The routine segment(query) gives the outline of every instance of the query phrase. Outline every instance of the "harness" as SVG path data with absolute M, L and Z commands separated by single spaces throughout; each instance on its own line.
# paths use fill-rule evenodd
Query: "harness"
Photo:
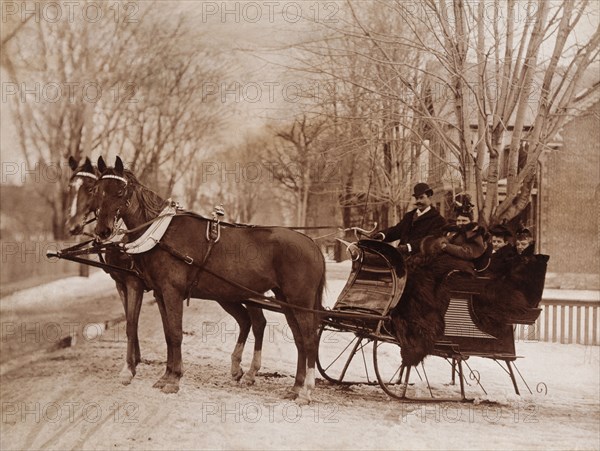
M 128 230 L 118 229 L 119 236 L 123 236 L 142 229 L 148 226 L 145 232 L 138 238 L 132 242 L 124 243 L 122 242 L 118 243 L 120 250 L 129 255 L 141 254 L 150 251 L 156 246 L 189 265 L 195 267 L 192 280 L 186 291 L 187 295 L 187 303 L 188 307 L 193 288 L 197 285 L 201 272 L 209 258 L 215 245 L 220 240 L 221 232 L 220 218 L 225 214 L 222 206 L 215 207 L 212 219 L 202 218 L 207 220 L 206 230 L 205 235 L 208 245 L 205 255 L 199 261 L 188 255 L 184 254 L 161 240 L 166 232 L 174 216 L 192 216 L 185 213 L 178 212 L 180 209 L 179 205 L 169 199 L 168 204 L 162 212 L 155 218 L 133 229 Z M 132 269 L 136 271 L 142 278 L 145 282 L 147 286 L 151 286 L 140 271 L 135 268 L 135 263 L 132 259 Z M 113 237 L 110 241 L 114 241 Z

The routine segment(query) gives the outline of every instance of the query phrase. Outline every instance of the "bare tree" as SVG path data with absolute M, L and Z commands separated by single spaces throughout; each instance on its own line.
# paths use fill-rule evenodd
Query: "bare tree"
M 201 146 L 203 139 L 213 131 L 219 117 L 213 105 L 203 100 L 201 93 L 202 84 L 214 77 L 221 67 L 217 57 L 204 46 L 193 29 L 175 14 L 166 16 L 148 4 L 136 4 L 140 9 L 135 18 L 121 17 L 117 21 L 109 11 L 112 5 L 107 2 L 93 2 L 104 11 L 101 20 L 94 22 L 84 20 L 30 21 L 20 26 L 17 34 L 2 36 L 2 63 L 17 91 L 11 106 L 22 153 L 28 165 L 60 166 L 71 154 L 76 159 L 93 152 L 121 154 L 142 179 L 168 195 Z M 65 180 L 51 187 L 39 186 L 39 191 L 51 207 L 53 216 L 53 233 L 58 239 L 64 235 Z
M 267 149 L 266 161 L 273 178 L 286 190 L 292 194 L 294 201 L 296 225 L 301 226 L 306 226 L 309 195 L 313 182 L 314 172 L 320 155 L 317 140 L 324 129 L 326 122 L 317 120 L 311 121 L 305 113 L 298 118 L 287 128 L 280 127 L 275 132 L 275 136 L 280 140 Z
M 511 219 L 524 209 L 529 201 L 539 157 L 553 139 L 561 124 L 585 72 L 598 58 L 600 34 L 598 30 L 584 40 L 575 39 L 575 29 L 582 17 L 589 13 L 589 1 L 528 2 L 525 20 L 516 21 L 515 10 L 521 3 L 495 1 L 490 13 L 489 3 L 479 2 L 474 6 L 461 0 L 446 1 L 426 0 L 419 11 L 409 13 L 404 2 L 378 2 L 379 7 L 412 32 L 401 36 L 374 31 L 373 24 L 356 12 L 357 3 L 347 1 L 355 23 L 360 29 L 364 40 L 372 43 L 374 52 L 364 58 L 389 66 L 403 86 L 414 95 L 415 103 L 407 104 L 438 141 L 439 148 L 427 148 L 430 153 L 443 159 L 438 149 L 446 149 L 455 158 L 450 162 L 461 174 L 461 189 L 475 194 L 482 222 L 487 223 Z M 505 199 L 498 204 L 499 154 L 510 130 Z M 443 92 L 450 93 L 450 108 L 429 104 L 418 88 L 428 86 L 442 87 Z M 422 65 L 399 59 L 390 51 L 389 46 L 405 47 L 424 57 Z M 406 75 L 406 67 L 419 70 L 417 84 Z M 519 167 L 519 152 L 526 152 L 525 163 Z M 538 92 L 533 92 L 534 80 L 542 80 Z M 549 59 L 544 59 L 542 49 L 551 48 Z M 407 99 L 399 97 L 399 103 Z

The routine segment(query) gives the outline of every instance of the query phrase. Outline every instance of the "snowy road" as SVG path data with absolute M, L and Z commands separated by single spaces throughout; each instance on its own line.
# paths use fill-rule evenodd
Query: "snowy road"
M 255 386 L 241 387 L 229 382 L 229 355 L 235 342 L 235 323 L 216 303 L 196 301 L 184 310 L 184 373 L 179 394 L 167 396 L 151 386 L 164 370 L 166 352 L 158 308 L 147 294 L 140 318 L 140 334 L 143 362 L 130 386 L 120 386 L 117 377 L 123 363 L 126 344 L 122 308 L 110 279 L 98 272 L 89 280 L 70 279 L 12 295 L 0 303 L 2 319 L 1 388 L 2 418 L 1 449 L 96 449 L 238 448 L 243 449 L 339 449 L 343 448 L 392 449 L 598 449 L 600 437 L 600 395 L 599 390 L 600 348 L 542 343 L 517 343 L 517 353 L 525 357 L 518 364 L 534 393 L 516 397 L 508 378 L 494 362 L 471 358 L 468 363 L 479 372 L 488 396 L 472 385 L 467 387 L 468 395 L 496 403 L 464 404 L 402 404 L 388 400 L 380 388 L 362 385 L 343 389 L 319 381 L 312 405 L 302 407 L 281 398 L 293 381 L 296 351 L 282 316 L 267 311 L 268 326 L 261 370 Z M 426 359 L 427 375 L 439 393 L 450 392 L 448 366 L 442 359 Z M 330 267 L 327 300 L 335 299 L 344 282 L 347 267 Z M 75 346 L 59 348 L 59 339 L 70 334 L 75 337 Z M 243 360 L 247 368 L 251 350 L 249 345 Z

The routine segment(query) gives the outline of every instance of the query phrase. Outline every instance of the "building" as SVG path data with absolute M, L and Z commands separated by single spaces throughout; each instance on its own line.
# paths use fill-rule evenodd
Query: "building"
M 544 153 L 540 160 L 541 172 L 539 179 L 539 251 L 550 256 L 549 271 L 561 274 L 553 284 L 565 288 L 577 288 L 600 289 L 600 225 L 598 209 L 600 204 L 600 81 L 576 97 L 573 107 L 560 132 L 559 140 L 561 145 Z
M 547 286 L 559 288 L 586 289 L 600 289 L 600 224 L 597 207 L 600 201 L 600 81 L 596 73 L 591 73 L 581 83 L 587 88 L 576 97 L 566 113 L 567 117 L 560 131 L 540 157 L 537 176 L 532 192 L 530 205 L 507 225 L 514 230 L 521 224 L 531 228 L 534 234 L 537 252 L 550 255 Z M 436 151 L 437 157 L 425 151 L 420 155 L 417 165 L 420 169 L 421 181 L 427 181 L 434 190 L 434 203 L 445 216 L 449 215 L 453 197 L 460 189 L 462 184 L 459 173 L 440 161 L 439 157 L 451 159 L 441 143 L 436 142 L 436 137 L 434 133 L 426 135 L 432 139 L 425 144 Z M 503 201 L 506 185 L 508 148 L 512 134 L 512 122 L 508 122 L 499 159 L 499 200 Z M 452 117 L 448 103 L 434 97 L 430 107 L 436 116 Z M 526 116 L 525 131 L 533 124 L 535 118 L 533 107 Z M 472 140 L 477 139 L 477 124 L 474 120 L 470 125 L 473 135 Z M 523 155 L 519 157 L 519 164 L 524 163 L 527 143 L 523 143 Z M 534 104 L 538 99 L 532 98 Z

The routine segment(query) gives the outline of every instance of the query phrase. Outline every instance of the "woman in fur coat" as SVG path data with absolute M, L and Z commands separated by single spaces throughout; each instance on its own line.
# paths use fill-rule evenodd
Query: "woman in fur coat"
M 472 221 L 471 213 L 463 212 L 458 214 L 455 225 L 448 226 L 443 230 L 447 233 L 444 237 L 435 239 L 428 239 L 423 242 L 422 254 L 434 256 L 430 261 L 431 269 L 438 275 L 444 275 L 448 272 L 454 270 L 464 271 L 473 274 L 474 272 L 474 266 L 473 262 L 483 256 L 486 250 L 486 230 L 482 227 Z

